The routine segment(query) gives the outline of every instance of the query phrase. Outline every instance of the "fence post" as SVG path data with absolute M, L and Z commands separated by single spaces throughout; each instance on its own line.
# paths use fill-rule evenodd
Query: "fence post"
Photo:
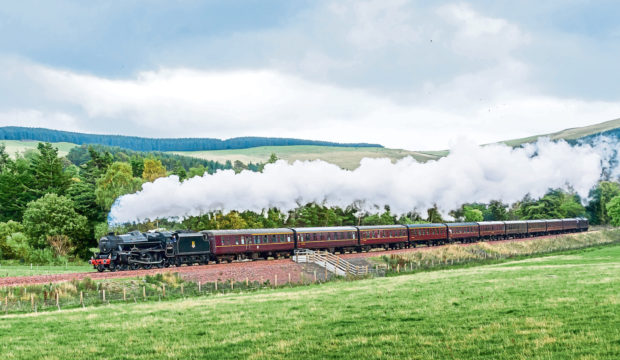
M 216 278 L 215 285 L 215 291 L 218 291 L 218 281 Z
M 277 287 L 278 283 L 277 285 L 277 274 L 275 274 L 274 287 Z
M 184 295 L 184 286 L 185 285 L 181 284 L 181 294 Z
M 143 286 L 143 298 L 146 302 L 146 295 L 145 286 Z
M 5 298 L 5 314 L 8 314 L 8 304 L 9 306 L 8 299 L 8 295 L 6 295 Z
M 198 290 L 200 294 L 201 292 L 201 281 L 198 281 Z
M 57 290 L 56 293 L 56 303 L 58 310 L 60 310 L 59 299 L 59 294 Z
M 249 287 L 249 279 L 250 278 L 246 277 L 246 282 L 245 280 L 246 284 L 246 287 Z
M 317 281 L 317 277 L 316 270 L 314 270 L 314 283 L 318 282 Z
M 166 295 L 166 291 L 165 284 L 162 284 L 162 292 L 164 298 Z
M 84 306 L 83 295 L 83 291 L 80 291 L 80 304 L 83 308 Z
M 292 274 L 288 273 L 288 282 L 290 286 L 291 284 L 291 275 Z
M 123 287 L 123 301 L 126 301 L 126 289 L 127 288 Z
M 31 294 L 31 305 L 32 311 L 35 311 L 34 304 L 34 296 L 35 295 Z
M 400 271 L 400 266 L 401 265 L 397 264 L 397 273 L 401 272 Z
M 104 303 L 106 301 L 105 290 L 106 289 L 103 289 L 102 294 L 102 299 Z

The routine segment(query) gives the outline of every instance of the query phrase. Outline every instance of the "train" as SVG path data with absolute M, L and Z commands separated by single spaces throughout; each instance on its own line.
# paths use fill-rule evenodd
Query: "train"
M 458 242 L 462 243 L 531 237 L 537 236 L 588 231 L 589 221 L 584 218 L 542 220 L 470 222 L 393 225 L 284 228 L 189 231 L 185 230 L 173 231 L 154 231 L 143 233 L 136 231 L 121 235 L 109 234 L 100 239 L 97 253 L 88 262 L 100 272 L 108 271 L 160 268 L 175 266 L 228 262 L 236 260 L 248 260 L 265 259 L 269 257 L 289 257 L 298 249 L 325 250 L 332 252 L 354 252 L 369 251 L 376 248 L 395 249 L 415 247 L 419 245 L 434 246 Z

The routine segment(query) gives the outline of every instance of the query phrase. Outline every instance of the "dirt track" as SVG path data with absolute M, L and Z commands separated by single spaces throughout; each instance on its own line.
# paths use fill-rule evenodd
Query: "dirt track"
M 280 259 L 278 260 L 263 260 L 247 262 L 236 262 L 225 264 L 174 267 L 161 269 L 123 271 L 119 272 L 106 272 L 100 273 L 96 271 L 90 272 L 12 277 L 0 278 L 0 286 L 18 286 L 66 281 L 88 277 L 95 279 L 128 278 L 167 272 L 177 272 L 183 277 L 195 281 L 212 282 L 218 280 L 226 280 L 233 279 L 237 281 L 243 281 L 247 279 L 251 281 L 260 281 L 269 280 L 273 283 L 277 274 L 278 283 L 288 282 L 289 274 L 292 282 L 298 282 L 305 267 L 288 259 Z M 355 253 L 338 255 L 344 258 L 363 258 L 416 251 L 425 251 L 437 247 L 419 247 L 406 249 L 383 251 L 374 251 L 363 253 Z M 490 241 L 488 243 L 496 243 L 531 240 L 535 238 L 526 238 L 522 239 Z M 562 235 L 549 235 L 536 238 L 556 237 Z M 469 246 L 473 244 L 459 244 L 463 246 Z

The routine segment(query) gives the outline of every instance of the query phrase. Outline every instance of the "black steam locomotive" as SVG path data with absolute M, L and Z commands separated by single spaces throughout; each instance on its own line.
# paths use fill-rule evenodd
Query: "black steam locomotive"
M 210 260 L 210 246 L 202 234 L 188 231 L 162 231 L 142 233 L 135 231 L 127 234 L 119 235 L 111 233 L 99 240 L 99 253 L 90 262 L 98 271 L 102 272 L 107 269 L 111 271 L 124 270 L 150 269 L 154 267 L 161 268 L 173 265 L 192 264 L 196 263 L 205 264 Z

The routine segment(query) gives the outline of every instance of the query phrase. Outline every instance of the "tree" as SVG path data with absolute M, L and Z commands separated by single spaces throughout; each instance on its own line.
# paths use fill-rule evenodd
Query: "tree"
M 144 160 L 144 170 L 142 176 L 143 179 L 148 182 L 152 182 L 158 178 L 167 176 L 166 170 L 159 159 L 150 158 Z
M 488 210 L 490 214 L 490 219 L 488 220 L 495 221 L 502 221 L 507 219 L 507 205 L 503 204 L 502 202 L 497 200 L 494 200 L 489 203 Z
M 31 171 L 34 179 L 33 188 L 39 196 L 47 193 L 64 194 L 69 184 L 69 179 L 63 171 L 63 165 L 61 160 L 58 156 L 58 149 L 53 147 L 50 143 L 39 143 L 37 146 L 38 152 L 33 157 L 31 163 Z
M 464 211 L 464 217 L 466 222 L 478 222 L 483 221 L 483 214 L 481 210 L 467 206 L 465 206 Z
M 185 169 L 182 165 L 180 161 L 178 161 L 173 171 L 173 174 L 177 175 L 181 181 L 186 179 L 187 177 L 187 173 Z
M 187 178 L 191 178 L 196 176 L 200 176 L 202 177 L 207 171 L 208 173 L 208 168 L 202 165 L 198 165 L 200 166 L 190 168 L 188 173 Z
M 2 254 L 4 258 L 16 258 L 17 256 L 14 251 L 13 246 L 12 247 L 8 240 L 14 233 L 19 233 L 24 231 L 24 228 L 22 224 L 11 220 L 12 221 L 4 222 L 0 223 L 0 254 Z
M 444 222 L 440 213 L 437 207 L 437 204 L 433 207 L 428 209 L 427 212 L 428 217 L 427 220 L 430 223 L 440 223 Z
M 6 147 L 4 143 L 0 143 L 0 172 L 4 171 L 8 166 L 11 162 L 11 160 L 9 156 L 6 152 Z
M 27 204 L 31 201 L 37 198 L 37 194 L 33 189 L 35 180 L 32 175 L 30 163 L 27 159 L 19 157 L 14 161 L 10 161 L 4 169 L 0 173 L 0 221 L 6 221 L 10 220 L 21 221 L 22 216 Z
M 130 164 L 132 169 L 132 173 L 134 177 L 141 177 L 144 171 L 144 159 L 136 155 L 132 155 L 130 159 Z
M 614 226 L 620 226 L 620 195 L 618 195 L 611 199 L 606 205 L 606 210 L 608 215 L 610 219 L 610 223 Z
M 87 218 L 76 213 L 73 202 L 64 196 L 60 196 L 55 194 L 47 194 L 39 199 L 29 203 L 23 217 L 23 225 L 26 233 L 30 239 L 32 247 L 42 249 L 49 246 L 48 237 L 61 236 L 66 236 L 72 244 L 76 245 L 83 240 L 87 231 Z
M 78 181 L 71 184 L 67 191 L 66 196 L 73 201 L 76 212 L 87 217 L 89 220 L 96 221 L 103 221 L 105 218 L 105 214 L 97 204 L 97 198 L 95 194 L 95 185 L 89 183 L 84 181 Z
M 109 167 L 104 176 L 97 180 L 95 191 L 96 201 L 104 210 L 109 211 L 114 202 L 119 196 L 135 192 L 140 188 L 142 181 L 132 176 L 132 170 L 130 165 L 126 163 L 115 162 Z
M 602 181 L 589 194 L 591 199 L 586 208 L 592 224 L 608 224 L 610 220 L 606 206 L 613 197 L 620 195 L 620 184 L 616 182 L 606 181 Z

